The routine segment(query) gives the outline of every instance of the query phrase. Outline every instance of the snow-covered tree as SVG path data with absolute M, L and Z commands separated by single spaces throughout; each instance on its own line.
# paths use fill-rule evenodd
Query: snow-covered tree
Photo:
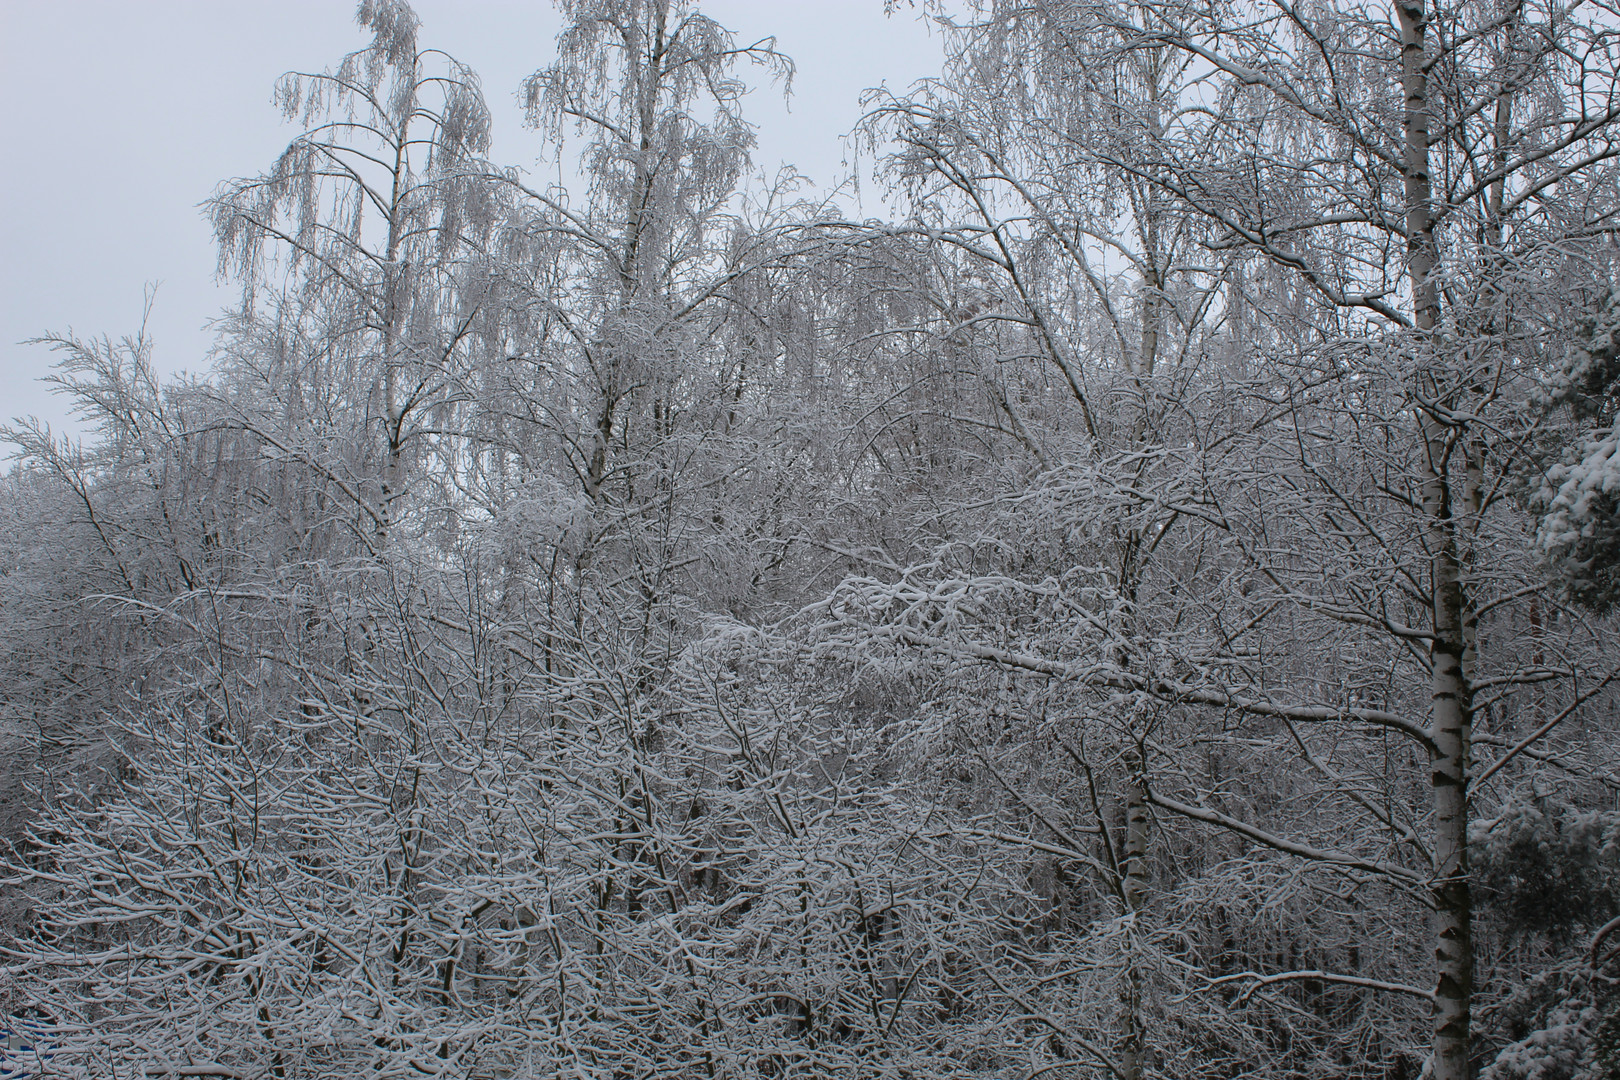
M 82 447 L 29 428 L 0 494 L 0 751 L 22 767 L 0 803 L 8 832 L 0 991 L 62 1076 L 793 1076 L 1602 1076 L 1617 1037 L 1614 650 L 1604 608 L 1613 399 L 1614 48 L 1604 15 L 1491 0 L 1444 7 L 987 1 L 944 23 L 945 67 L 905 96 L 876 93 L 861 132 L 905 214 L 884 223 L 797 201 L 795 177 L 751 178 L 744 76 L 792 74 L 772 40 L 745 43 L 684 0 L 567 0 L 557 56 L 521 89 L 564 182 L 546 187 L 485 160 L 488 119 L 473 72 L 425 46 L 403 2 L 359 3 L 367 45 L 327 72 L 288 76 L 278 98 L 304 130 L 266 174 L 225 184 L 210 205 L 225 268 L 244 282 L 206 377 L 159 385 L 146 342 L 63 339 L 59 383 L 96 427 Z

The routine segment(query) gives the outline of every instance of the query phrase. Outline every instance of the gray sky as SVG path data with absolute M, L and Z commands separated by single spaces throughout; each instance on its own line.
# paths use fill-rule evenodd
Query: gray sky
M 287 69 L 321 70 L 365 43 L 347 0 L 0 0 L 0 146 L 6 147 L 0 181 L 0 420 L 35 414 L 60 431 L 74 431 L 63 404 L 37 380 L 51 368 L 50 351 L 18 342 L 49 331 L 118 338 L 139 328 L 145 284 L 159 283 L 148 329 L 161 371 L 202 370 L 210 339 L 204 325 L 233 297 L 232 286 L 215 284 L 212 238 L 197 206 L 224 179 L 266 169 L 294 134 L 269 101 L 275 79 Z M 793 98 L 785 107 L 779 90 L 759 85 L 744 110 L 760 130 L 756 168 L 792 163 L 821 185 L 844 172 L 841 136 L 858 120 L 860 91 L 883 82 L 896 91 L 938 70 L 940 39 L 912 10 L 885 17 L 881 0 L 711 0 L 701 8 L 748 41 L 773 34 L 798 66 Z M 449 52 L 478 71 L 495 115 L 494 160 L 533 169 L 542 150 L 538 136 L 524 129 L 515 96 L 520 80 L 552 59 L 560 17 L 547 0 L 416 0 L 424 45 Z

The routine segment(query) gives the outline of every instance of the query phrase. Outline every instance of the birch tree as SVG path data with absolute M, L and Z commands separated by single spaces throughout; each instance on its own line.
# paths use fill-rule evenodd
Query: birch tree
M 1595 627 L 1563 621 L 1556 646 L 1536 615 L 1550 599 L 1503 559 L 1528 547 L 1526 523 L 1502 497 L 1518 458 L 1534 367 L 1560 346 L 1555 311 L 1608 274 L 1600 242 L 1609 227 L 1609 42 L 1600 24 L 1548 9 L 1396 9 L 1388 17 L 1329 9 L 1052 6 L 981 8 L 964 68 L 975 73 L 1005 62 L 998 41 L 1013 34 L 1037 60 L 1027 81 L 1091 88 L 1101 47 L 1117 71 L 1167 64 L 1195 81 L 1197 106 L 1155 115 L 1137 97 L 1119 107 L 1164 123 L 1138 123 L 1127 140 L 1073 125 L 1045 129 L 1062 159 L 1117 171 L 1203 224 L 1202 249 L 1240 255 L 1207 313 L 1249 335 L 1224 355 L 1226 408 L 1206 408 L 1188 444 L 1189 486 L 1153 492 L 1163 513 L 1155 544 L 1185 536 L 1184 563 L 1161 551 L 1176 586 L 1158 593 L 1164 630 L 1068 616 L 1078 641 L 984 639 L 985 597 L 1006 591 L 991 578 L 851 584 L 849 614 L 886 612 L 891 634 L 959 661 L 977 659 L 1080 691 L 1111 691 L 1158 703 L 1163 766 L 1146 777 L 1146 800 L 1171 819 L 1223 828 L 1247 842 L 1328 868 L 1359 866 L 1432 915 L 1436 967 L 1419 975 L 1421 949 L 1393 955 L 1387 977 L 1321 969 L 1218 975 L 1211 988 L 1248 979 L 1255 991 L 1302 978 L 1435 1003 L 1430 1054 L 1437 1075 L 1466 1076 L 1473 1067 L 1468 1005 L 1475 997 L 1468 859 L 1468 804 L 1613 678 Z M 1300 839 L 1300 823 L 1221 809 L 1246 784 L 1190 766 L 1217 734 L 1195 735 L 1201 707 L 1232 717 L 1262 745 L 1280 736 L 1321 798 L 1367 818 L 1366 825 Z M 1351 776 L 1371 764 L 1337 718 L 1411 742 L 1430 796 L 1396 815 L 1359 796 Z M 1517 731 L 1529 686 L 1559 687 L 1552 711 Z M 1407 837 L 1408 852 L 1395 860 L 1350 852 L 1380 832 Z M 961 189 L 986 202 L 994 168 L 957 171 Z M 1398 1009 L 1384 1045 L 1399 1054 L 1410 1011 Z M 1366 680 L 1382 664 L 1393 674 L 1370 708 Z M 1105 596 L 1124 586 L 1092 572 L 1076 575 Z M 1101 529 L 1108 501 L 1072 503 Z M 1145 512 L 1150 501 L 1123 484 L 1110 493 Z M 1111 1064 L 1136 1067 L 1127 1034 Z M 1468 768 L 1486 745 L 1502 755 Z M 1497 640 L 1482 653 L 1481 620 Z M 1379 656 L 1361 675 L 1353 658 Z
M 405 510 L 411 477 L 453 427 L 454 406 L 466 395 L 463 382 L 492 281 L 477 265 L 502 214 L 503 182 L 480 157 L 488 148 L 489 116 L 476 75 L 452 58 L 418 46 L 415 12 L 398 0 L 361 3 L 356 20 L 374 36 L 367 48 L 348 55 L 333 71 L 286 74 L 277 86 L 276 99 L 286 117 L 307 125 L 267 173 L 222 185 L 209 204 L 223 272 L 237 273 L 244 286 L 244 305 L 233 338 L 248 347 L 237 369 L 283 380 L 267 391 L 281 400 L 282 416 L 241 418 L 286 455 L 327 473 L 348 491 L 381 547 Z M 353 425 L 364 433 L 357 460 L 343 460 L 309 434 L 288 430 L 279 441 L 266 425 L 320 411 L 319 398 L 341 387 Z M 287 275 L 292 287 L 265 287 Z
M 1226 36 L 1224 28 L 1173 9 L 1173 30 L 1155 35 L 1230 78 L 1232 110 L 1221 122 L 1224 143 L 1244 146 L 1249 177 L 1201 165 L 1180 140 L 1160 150 L 1178 174 L 1167 186 L 1336 309 L 1370 313 L 1349 326 L 1358 338 L 1375 332 L 1408 359 L 1365 375 L 1390 387 L 1411 411 L 1416 454 L 1408 470 L 1421 523 L 1422 577 L 1415 579 L 1424 620 L 1413 628 L 1426 645 L 1431 701 L 1425 728 L 1431 787 L 1431 865 L 1423 869 L 1435 915 L 1433 1070 L 1438 1077 L 1467 1076 L 1473 1070 L 1469 1007 L 1475 995 L 1468 856 L 1469 802 L 1506 759 L 1469 771 L 1474 722 L 1492 715 L 1487 685 L 1504 688 L 1538 679 L 1541 673 L 1508 664 L 1484 680 L 1478 671 L 1481 612 L 1503 638 L 1516 582 L 1496 584 L 1477 552 L 1494 531 L 1490 520 L 1501 472 L 1514 468 L 1513 440 L 1498 433 L 1514 423 L 1514 372 L 1530 344 L 1525 323 L 1549 316 L 1549 306 L 1606 272 L 1601 256 L 1570 264 L 1568 254 L 1585 250 L 1610 229 L 1614 206 L 1605 198 L 1613 149 L 1612 53 L 1600 19 L 1522 6 L 1440 9 L 1398 3 L 1388 24 L 1325 12 L 1256 13 L 1279 34 Z M 1287 154 L 1277 132 L 1341 148 L 1348 172 Z M 1572 681 L 1592 659 L 1566 658 Z M 1610 677 L 1601 666 L 1584 674 L 1599 687 Z M 1214 126 L 1192 125 L 1188 134 L 1208 139 Z M 1595 684 L 1564 699 L 1572 710 Z M 1399 73 L 1400 109 L 1389 97 Z
M 484 161 L 488 123 L 473 73 L 423 46 L 404 4 L 360 3 L 368 45 L 329 72 L 289 77 L 279 97 L 306 128 L 266 175 L 225 185 L 211 204 L 226 267 L 246 284 L 207 379 L 159 386 L 144 344 L 63 339 L 63 385 L 101 426 L 80 451 L 30 431 L 0 527 L 3 717 L 100 748 L 57 776 L 6 867 L 5 992 L 37 1009 L 63 1075 L 338 1076 L 1333 1076 L 1542 1078 L 1605 1067 L 1615 1047 L 1614 658 L 1600 596 L 1567 572 L 1602 551 L 1609 400 L 1614 47 L 1604 17 L 1576 8 L 1471 2 L 1455 8 L 985 2 L 952 28 L 942 77 L 868 102 L 904 221 L 865 222 L 796 201 L 792 174 L 750 182 L 743 74 L 790 75 L 772 41 L 747 43 L 677 0 L 570 1 L 556 59 L 524 84 L 531 119 L 581 182 L 546 187 Z
M 1117 156 L 1164 130 L 1189 82 L 1187 66 L 1171 49 L 1144 49 L 1123 59 L 1108 33 L 1073 37 L 1031 11 L 1007 10 L 960 30 L 943 78 L 907 100 L 880 100 L 871 123 L 903 146 L 890 167 L 911 198 L 919 229 L 984 285 L 994 303 L 978 303 L 950 333 L 964 365 L 995 373 L 994 419 L 1028 462 L 1022 476 L 1001 472 L 1014 496 L 987 487 L 980 497 L 1003 511 L 958 522 L 959 532 L 902 574 L 849 583 L 859 598 L 843 617 L 875 604 L 903 618 L 902 640 L 935 648 L 992 611 L 1009 639 L 1038 640 L 1046 603 L 1086 611 L 1104 637 L 1106 662 L 1127 670 L 1150 664 L 1159 592 L 1176 574 L 1186 509 L 1198 501 L 1195 448 L 1207 435 L 1207 381 L 1222 369 L 1228 275 L 1221 258 L 1197 259 L 1203 224 L 1174 206 L 1148 177 L 1117 165 Z M 987 769 L 1016 768 L 1031 788 L 1004 783 L 1010 816 L 1030 831 L 1028 857 L 1078 881 L 1063 890 L 1098 889 L 1113 912 L 1079 904 L 1075 931 L 1089 962 L 1109 972 L 1116 988 L 1081 1014 L 1046 1013 L 1070 1032 L 1103 1026 L 1116 1031 L 1105 1054 L 1093 1047 L 1079 1058 L 1138 1077 L 1147 1066 L 1144 987 L 1168 928 L 1156 926 L 1143 766 L 1158 749 L 1146 741 L 1157 722 L 1148 698 L 1065 686 L 1045 692 L 1004 688 L 1012 718 L 1031 713 L 967 752 L 1008 756 Z M 1020 763 L 1032 744 L 1051 748 L 1054 740 L 1069 752 L 1040 768 Z

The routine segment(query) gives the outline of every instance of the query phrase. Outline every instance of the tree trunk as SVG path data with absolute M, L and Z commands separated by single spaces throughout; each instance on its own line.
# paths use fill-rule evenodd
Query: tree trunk
M 1438 265 L 1431 210 L 1425 0 L 1402 0 L 1397 5 L 1404 98 L 1406 229 L 1414 325 L 1423 351 L 1416 384 L 1418 417 L 1423 435 L 1422 506 L 1428 525 L 1432 598 L 1432 740 L 1431 783 L 1435 815 L 1433 899 L 1436 967 L 1432 1053 L 1434 1080 L 1467 1080 L 1470 1068 L 1470 1003 L 1472 984 L 1471 904 L 1467 847 L 1467 764 L 1471 703 L 1470 684 L 1464 668 L 1464 616 L 1455 518 L 1448 467 L 1455 436 L 1422 402 L 1440 391 L 1439 381 L 1426 372 L 1440 351 Z
M 1125 831 L 1121 872 L 1123 895 L 1128 915 L 1135 916 L 1141 911 L 1146 899 L 1148 876 L 1146 858 L 1149 821 L 1142 758 L 1136 751 L 1131 751 L 1124 756 L 1127 773 L 1125 791 L 1126 798 Z M 1145 1045 L 1145 1027 L 1141 1015 L 1142 977 L 1135 942 L 1138 931 L 1133 918 L 1127 930 L 1128 947 L 1127 968 L 1122 988 L 1122 1011 L 1120 1065 L 1119 1072 L 1124 1080 L 1141 1080 Z

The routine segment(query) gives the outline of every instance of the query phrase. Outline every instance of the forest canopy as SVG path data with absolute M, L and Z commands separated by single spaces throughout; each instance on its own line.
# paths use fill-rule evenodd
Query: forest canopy
M 775 40 L 744 42 L 687 0 L 558 0 L 566 28 L 519 93 L 572 187 L 490 160 L 490 115 L 477 73 L 432 46 L 405 0 L 360 0 L 358 50 L 278 83 L 275 101 L 301 134 L 208 199 L 221 272 L 241 287 L 203 377 L 161 380 L 147 337 L 44 337 L 87 435 L 71 442 L 32 422 L 2 432 L 21 449 L 0 486 L 0 994 L 8 1014 L 0 1076 L 277 1078 L 1318 1077 L 1549 1080 L 1620 1079 L 1620 359 L 1620 11 L 1596 2 L 1216 0 L 977 0 L 946 17 L 942 71 L 905 92 L 871 91 L 858 135 L 896 212 L 874 221 L 755 174 L 745 92 L 794 73 Z

